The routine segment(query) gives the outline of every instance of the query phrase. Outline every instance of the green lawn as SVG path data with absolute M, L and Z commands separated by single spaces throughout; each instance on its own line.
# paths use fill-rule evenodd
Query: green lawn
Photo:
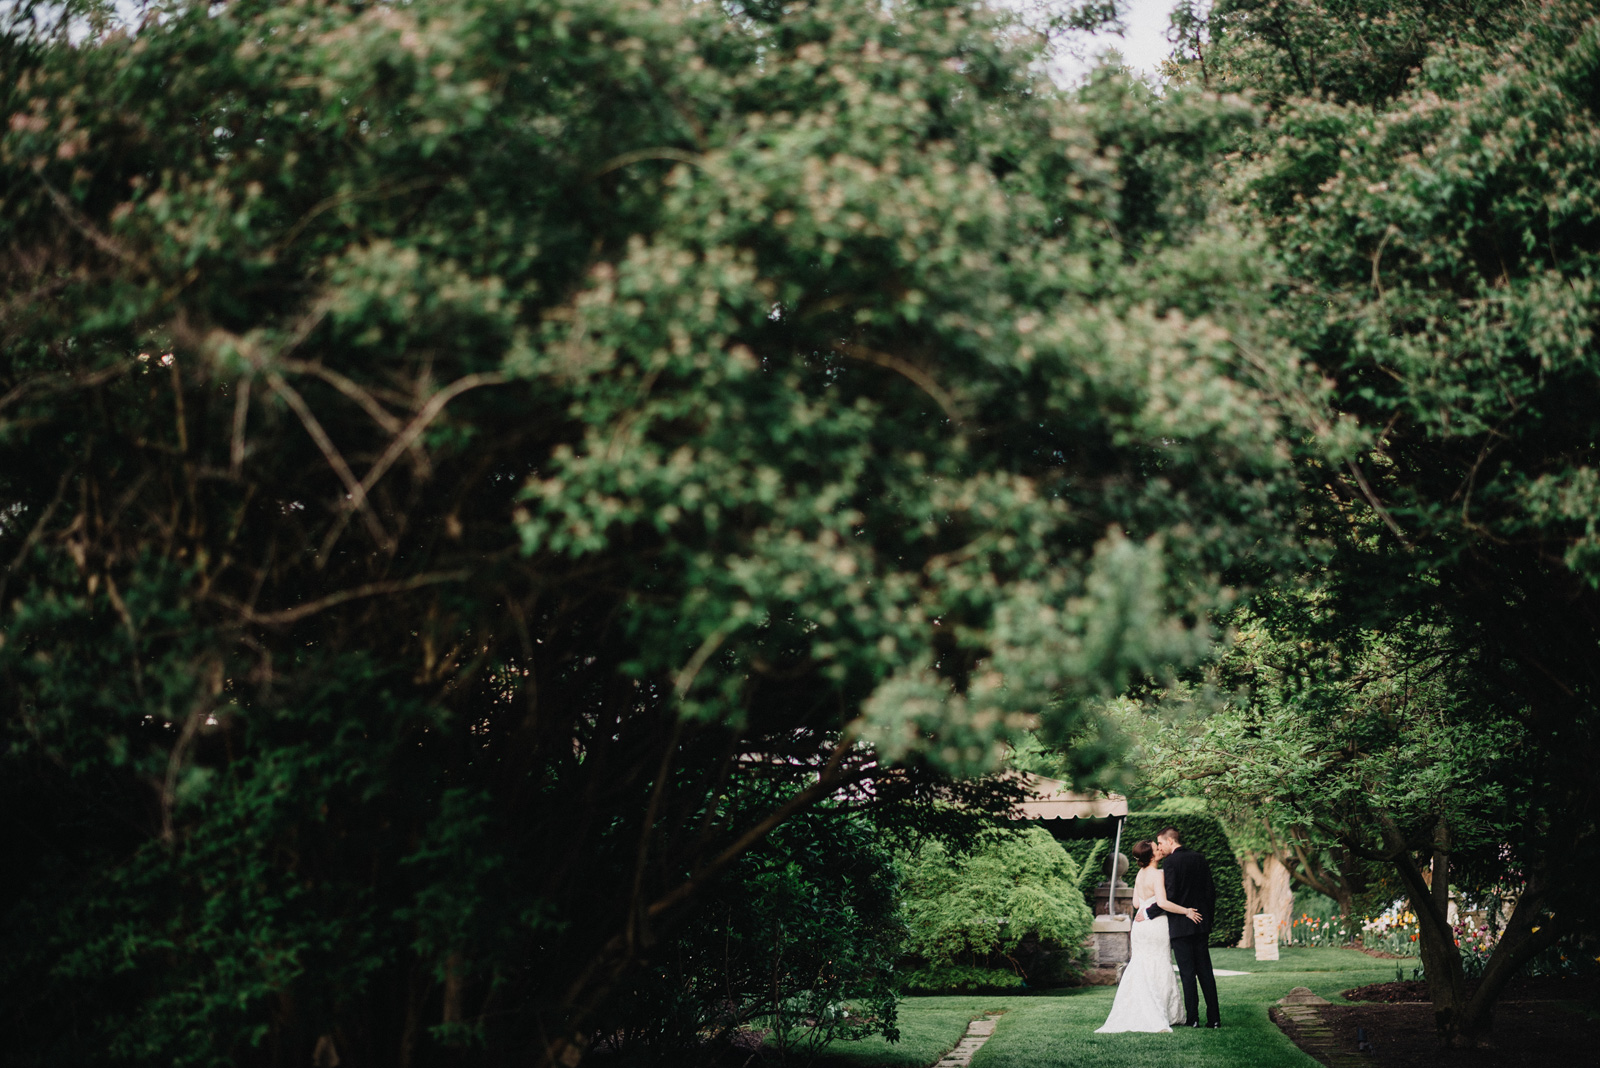
M 927 1068 L 955 1046 L 970 1022 L 989 1012 L 1028 1002 L 1026 994 L 929 997 L 907 997 L 900 1002 L 898 1022 L 901 1040 L 893 1045 L 875 1037 L 858 1042 L 835 1042 L 830 1049 L 829 1065 L 881 1068 Z
M 927 1068 L 956 1044 L 969 1022 L 989 1011 L 1004 1010 L 994 1036 L 975 1057 L 972 1068 L 1315 1068 L 1316 1062 L 1299 1052 L 1267 1018 L 1267 1007 L 1296 986 L 1305 986 L 1330 1000 L 1347 988 L 1394 979 L 1394 965 L 1351 950 L 1284 948 L 1279 962 L 1256 962 L 1253 950 L 1212 950 L 1212 960 L 1216 968 L 1252 973 L 1218 978 L 1224 1028 L 1219 1031 L 1178 1030 L 1170 1034 L 1093 1034 L 1109 1012 L 1115 987 L 1092 987 L 1032 994 L 1025 992 L 980 996 L 906 998 L 900 1008 L 901 1043 L 892 1046 L 879 1040 L 835 1044 L 831 1052 L 841 1055 L 838 1063 L 873 1068 Z

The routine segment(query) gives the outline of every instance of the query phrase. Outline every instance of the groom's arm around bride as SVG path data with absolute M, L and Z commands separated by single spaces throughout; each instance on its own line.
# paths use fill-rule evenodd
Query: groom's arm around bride
M 1168 826 L 1157 837 L 1157 849 L 1162 859 L 1162 873 L 1167 897 L 1171 902 L 1198 910 L 1200 917 L 1198 924 L 1184 915 L 1168 914 L 1170 942 L 1182 985 L 1188 1026 L 1199 1026 L 1198 1013 L 1199 992 L 1205 995 L 1208 1026 L 1219 1027 L 1219 1007 L 1214 976 L 1207 945 L 1215 910 L 1215 889 L 1209 864 L 1203 854 L 1183 847 L 1178 829 Z
M 1170 937 L 1176 938 L 1194 935 L 1210 935 L 1215 907 L 1215 891 L 1208 861 L 1203 854 L 1176 843 L 1166 854 L 1162 866 L 1166 896 L 1173 903 L 1197 910 L 1202 918 L 1198 924 L 1182 914 L 1164 913 L 1159 904 L 1150 905 L 1146 912 L 1152 920 L 1164 914 L 1168 915 Z

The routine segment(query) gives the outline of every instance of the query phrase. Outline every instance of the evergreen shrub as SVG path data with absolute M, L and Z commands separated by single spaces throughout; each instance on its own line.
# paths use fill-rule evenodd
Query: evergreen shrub
M 909 977 L 922 989 L 992 989 L 1001 985 L 988 971 L 1008 970 L 1020 980 L 1057 983 L 1069 974 L 1092 924 L 1092 915 L 1081 893 L 1079 864 L 1046 830 L 1030 828 L 978 843 L 971 852 L 957 855 L 935 840 L 926 843 L 902 860 L 904 896 L 902 910 L 908 929 L 906 948 L 914 963 Z
M 900 978 L 901 991 L 908 995 L 953 994 L 980 994 L 1006 992 L 1026 988 L 1028 984 L 1025 978 L 1009 968 L 994 968 L 957 964 L 944 964 L 918 968 L 904 973 Z

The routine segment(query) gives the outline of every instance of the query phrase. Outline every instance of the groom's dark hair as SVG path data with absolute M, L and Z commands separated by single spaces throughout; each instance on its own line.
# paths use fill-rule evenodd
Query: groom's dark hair
M 1164 837 L 1169 838 L 1178 845 L 1182 845 L 1182 837 L 1180 831 L 1175 827 L 1169 826 L 1162 829 L 1158 834 L 1158 838 Z

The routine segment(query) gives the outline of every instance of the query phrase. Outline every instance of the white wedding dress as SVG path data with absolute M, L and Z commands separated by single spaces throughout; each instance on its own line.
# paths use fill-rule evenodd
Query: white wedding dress
M 1170 1032 L 1173 1026 L 1185 1023 L 1185 1011 L 1171 956 L 1167 916 L 1163 914 L 1153 920 L 1148 917 L 1132 924 L 1130 959 L 1121 977 L 1110 1014 L 1104 1024 L 1096 1033 L 1134 1032 Z M 1135 896 L 1133 903 L 1136 916 L 1153 902 Z

